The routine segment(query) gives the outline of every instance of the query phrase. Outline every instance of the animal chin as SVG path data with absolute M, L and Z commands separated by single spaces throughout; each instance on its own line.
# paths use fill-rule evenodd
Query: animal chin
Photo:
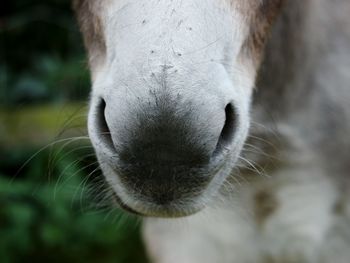
M 194 214 L 200 211 L 205 208 L 205 204 L 195 204 L 193 201 L 192 204 L 178 204 L 181 202 L 175 202 L 161 205 L 153 203 L 146 201 L 139 200 L 135 202 L 137 205 L 133 206 L 128 204 L 122 200 L 119 196 L 116 191 L 113 191 L 113 200 L 116 206 L 118 206 L 125 211 L 129 213 L 137 216 L 146 217 L 173 218 L 177 218 L 189 216 Z
M 138 216 L 147 217 L 174 218 L 190 216 L 204 209 L 207 205 L 215 196 L 232 169 L 232 167 L 228 167 L 228 164 L 232 164 L 232 160 L 227 160 L 216 169 L 210 177 L 211 179 L 203 185 L 206 185 L 194 190 L 190 189 L 188 194 L 180 193 L 176 187 L 184 189 L 186 186 L 183 185 L 167 186 L 171 188 L 162 189 L 162 188 L 155 189 L 151 187 L 146 191 L 144 191 L 124 185 L 118 174 L 115 171 L 106 178 L 114 177 L 114 182 L 109 182 L 113 190 L 113 197 L 115 204 L 127 212 Z M 140 194 L 140 191 L 150 195 Z M 169 194 L 172 190 L 173 194 Z M 108 171 L 111 172 L 112 168 Z

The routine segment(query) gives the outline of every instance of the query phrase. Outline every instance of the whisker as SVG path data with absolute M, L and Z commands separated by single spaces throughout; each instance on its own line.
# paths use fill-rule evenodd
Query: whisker
M 55 161 L 56 157 L 63 151 L 63 149 L 74 142 L 76 141 L 69 141 L 67 142 L 66 142 L 60 147 L 59 148 L 55 153 L 55 154 L 52 159 L 52 162 Z M 91 147 L 91 145 L 88 146 Z
M 269 141 L 254 135 L 251 135 L 251 134 L 247 137 L 250 138 L 255 139 L 264 143 L 265 143 L 270 146 L 274 149 L 277 150 L 277 146 L 273 144 L 273 143 Z
M 239 156 L 239 159 L 243 161 L 249 165 L 253 170 L 251 171 L 256 172 L 260 175 L 264 175 L 262 176 L 266 175 L 265 169 L 260 166 L 261 165 L 255 164 L 247 159 L 241 156 Z M 245 167 L 245 168 L 249 170 L 249 167 Z
M 14 175 L 11 180 L 10 183 L 13 183 L 13 181 L 26 166 L 36 157 L 45 150 L 55 145 L 56 144 L 61 143 L 67 141 L 73 141 L 84 140 L 89 140 L 90 138 L 86 136 L 79 136 L 81 137 L 76 137 L 61 139 L 53 142 L 49 144 L 44 146 L 37 151 L 30 157 L 25 161 Z
M 65 153 L 56 160 L 55 161 L 56 157 L 57 156 L 60 154 L 56 153 L 54 158 L 51 161 L 50 159 L 51 167 L 52 168 L 54 168 L 56 163 L 59 163 L 60 161 L 65 159 L 66 157 L 75 152 L 78 151 L 85 149 L 92 149 L 94 148 L 90 145 L 85 145 L 87 146 L 82 146 L 75 148 L 72 149 Z M 96 154 L 94 153 L 90 154 L 88 154 L 79 159 L 81 162 L 84 158 L 88 157 L 93 156 Z M 63 149 L 59 151 L 63 151 Z
M 93 156 L 93 154 L 89 154 L 91 155 L 85 156 L 79 159 L 72 162 L 72 163 L 65 167 L 65 168 L 60 174 L 57 180 L 56 181 L 54 189 L 54 199 L 55 199 L 57 192 L 61 188 L 64 183 L 63 182 L 59 189 L 59 185 L 60 181 L 67 169 L 71 168 L 74 165 L 78 163 L 84 159 L 89 156 Z M 67 178 L 66 181 L 67 181 L 74 177 L 74 176 L 82 171 L 87 168 L 97 164 L 99 162 L 97 161 L 94 162 L 89 164 L 79 169 L 74 173 Z
M 98 167 L 97 167 L 84 178 L 80 183 L 76 189 L 76 190 L 73 196 L 72 201 L 72 203 L 74 199 L 75 200 L 77 195 L 79 191 L 81 186 L 82 186 L 81 191 L 82 193 L 84 190 L 84 188 L 85 184 L 94 173 L 100 169 L 99 165 Z M 80 201 L 80 208 L 82 208 L 82 199 L 79 199 Z M 80 194 L 80 198 L 82 197 L 82 194 Z M 72 204 L 73 206 L 73 203 Z

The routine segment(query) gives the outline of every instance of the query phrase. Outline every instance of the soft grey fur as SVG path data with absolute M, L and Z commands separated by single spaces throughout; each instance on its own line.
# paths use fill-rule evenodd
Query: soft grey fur
M 340 176 L 334 180 L 341 180 L 342 188 L 346 188 L 344 184 L 350 184 L 350 20 L 349 16 L 350 2 L 346 0 L 339 0 L 333 1 L 321 0 L 319 1 L 289 1 L 284 11 L 275 27 L 266 50 L 265 60 L 261 68 L 253 110 L 255 114 L 255 121 L 265 125 L 282 123 L 290 126 L 301 134 L 302 139 L 313 151 L 318 153 L 324 164 L 330 169 L 332 177 Z

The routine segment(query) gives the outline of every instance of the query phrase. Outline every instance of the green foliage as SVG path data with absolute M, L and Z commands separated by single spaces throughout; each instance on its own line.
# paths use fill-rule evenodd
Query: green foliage
M 11 152 L 0 156 L 6 156 L 0 163 L 0 263 L 27 262 L 29 258 L 31 262 L 99 262 L 104 263 L 145 262 L 144 251 L 140 240 L 139 227 L 137 220 L 117 210 L 114 211 L 110 209 L 98 211 L 92 204 L 97 204 L 94 194 L 89 194 L 87 186 L 98 187 L 95 174 L 89 170 L 95 171 L 95 167 L 91 167 L 92 161 L 81 157 L 84 153 L 80 152 L 79 156 L 60 149 L 52 152 L 48 150 L 41 153 L 27 164 L 14 178 L 15 171 L 23 164 L 30 151 Z M 93 174 L 95 179 L 90 179 Z
M 80 34 L 76 25 L 69 0 L 49 0 L 45 1 L 27 0 L 19 1 L 6 1 L 0 12 L 0 105 L 13 106 L 19 103 L 31 104 L 36 103 L 64 101 L 82 99 L 86 99 L 89 91 L 89 76 L 85 60 L 85 56 Z
M 0 125 L 0 136 L 7 130 L 17 144 L 4 142 L 10 137 L 3 138 L 0 147 L 0 263 L 35 262 L 59 262 L 140 263 L 146 261 L 140 237 L 140 232 L 137 220 L 109 207 L 100 210 L 95 206 L 103 201 L 101 185 L 101 180 L 92 160 L 86 157 L 86 153 L 69 149 L 46 150 L 37 155 L 20 170 L 21 165 L 36 152 L 31 149 L 26 149 L 24 143 L 29 144 L 28 134 L 33 134 L 39 138 L 38 142 L 45 141 L 44 136 L 54 123 L 59 123 L 48 107 L 37 107 L 42 114 L 36 114 L 36 107 L 26 108 L 25 104 L 69 103 L 73 100 L 87 100 L 89 89 L 89 76 L 82 41 L 71 8 L 70 0 L 18 0 L 1 3 L 0 18 L 0 114 L 3 122 Z M 15 127 L 24 121 L 15 114 L 14 107 L 25 113 L 24 119 L 28 121 L 15 132 L 10 129 L 4 129 L 2 124 Z M 19 145 L 21 149 L 13 149 L 9 145 Z M 88 185 L 97 191 L 88 192 Z M 40 126 L 41 120 L 50 125 Z

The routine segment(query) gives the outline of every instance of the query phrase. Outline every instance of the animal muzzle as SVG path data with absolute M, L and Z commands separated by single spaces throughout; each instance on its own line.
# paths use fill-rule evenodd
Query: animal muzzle
M 232 100 L 229 92 L 221 94 L 198 92 L 178 91 L 162 89 L 137 95 L 126 96 L 121 89 L 113 89 L 108 95 L 94 96 L 91 105 L 89 123 L 89 132 L 103 171 L 119 198 L 126 204 L 142 204 L 138 211 L 146 207 L 161 208 L 172 210 L 180 206 L 188 206 L 201 198 L 214 179 L 219 176 L 220 172 L 230 159 L 232 152 L 236 153 L 240 150 L 237 145 L 236 134 L 239 129 L 240 118 L 239 110 L 234 99 Z

